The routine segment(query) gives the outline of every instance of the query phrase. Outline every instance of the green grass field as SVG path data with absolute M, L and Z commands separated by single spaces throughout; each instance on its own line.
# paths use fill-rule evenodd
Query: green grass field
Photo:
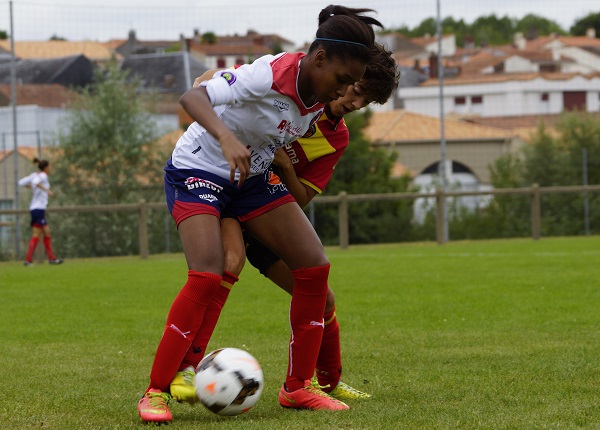
M 433 244 L 408 244 L 353 247 L 349 250 L 327 249 L 332 263 L 331 284 L 336 294 L 342 337 L 345 382 L 373 394 L 372 400 L 350 402 L 350 411 L 335 413 L 282 410 L 276 399 L 286 368 L 289 298 L 248 266 L 233 291 L 208 349 L 229 346 L 247 349 L 261 362 L 265 376 L 265 390 L 257 406 L 246 415 L 231 418 L 214 415 L 199 405 L 173 404 L 174 429 L 600 429 L 600 237 L 558 239 L 454 242 L 441 246 Z M 40 265 L 28 268 L 18 263 L 0 263 L 0 429 L 122 429 L 141 428 L 135 405 L 147 384 L 149 371 L 169 306 L 185 280 L 186 269 L 183 255 L 160 255 L 142 261 L 138 257 L 70 260 L 61 266 Z

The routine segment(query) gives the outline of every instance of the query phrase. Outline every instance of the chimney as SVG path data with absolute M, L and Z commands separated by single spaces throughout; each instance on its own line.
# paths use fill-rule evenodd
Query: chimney
M 596 38 L 596 32 L 595 28 L 591 27 L 586 30 L 586 37 L 592 39 Z
M 435 53 L 431 53 L 429 57 L 429 74 L 430 78 L 438 78 L 438 58 L 436 54 Z
M 516 48 L 520 50 L 525 50 L 527 41 L 522 32 L 518 32 L 514 34 L 513 39 L 513 44 Z
M 128 40 L 131 42 L 135 42 L 136 40 L 136 34 L 135 30 L 130 30 L 128 34 Z

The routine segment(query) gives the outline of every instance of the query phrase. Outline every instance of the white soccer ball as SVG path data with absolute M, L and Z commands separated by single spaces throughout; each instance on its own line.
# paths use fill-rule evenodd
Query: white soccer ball
M 196 395 L 203 404 L 211 411 L 220 415 L 234 416 L 247 412 L 258 402 L 264 386 L 264 382 L 262 370 L 257 360 L 246 351 L 235 348 L 222 348 L 214 351 L 207 355 L 197 366 L 195 380 Z

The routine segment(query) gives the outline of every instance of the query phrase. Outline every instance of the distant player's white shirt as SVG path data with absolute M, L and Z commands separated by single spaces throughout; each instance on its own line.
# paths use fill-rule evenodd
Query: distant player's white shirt
M 305 135 L 321 115 L 324 106 L 318 102 L 307 108 L 299 97 L 297 86 L 300 60 L 304 57 L 303 53 L 283 53 L 276 56 L 268 55 L 261 57 L 250 64 L 217 72 L 212 79 L 201 84 L 205 86 L 216 113 L 242 144 L 246 145 L 251 154 L 250 167 L 250 177 L 265 171 L 271 163 L 276 149 Z M 172 164 L 179 169 L 201 169 L 228 179 L 230 175 L 230 167 L 222 153 L 220 143 L 198 123 L 194 122 L 179 140 L 172 154 Z M 236 171 L 236 180 L 240 177 Z
M 32 175 L 31 181 L 31 186 L 33 193 L 32 199 L 29 208 L 30 210 L 37 209 L 46 209 L 48 204 L 48 192 L 38 187 L 37 185 L 40 184 L 48 190 L 50 189 L 50 185 L 47 174 L 44 172 L 37 172 Z

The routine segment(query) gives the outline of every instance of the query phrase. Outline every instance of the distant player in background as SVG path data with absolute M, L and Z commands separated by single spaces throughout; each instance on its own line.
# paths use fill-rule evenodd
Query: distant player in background
M 41 236 L 43 236 L 43 242 L 50 264 L 56 265 L 63 263 L 62 259 L 56 257 L 52 251 L 50 230 L 46 218 L 45 213 L 48 203 L 48 198 L 55 195 L 50 189 L 48 174 L 50 170 L 50 165 L 48 161 L 35 158 L 33 161 L 37 166 L 39 170 L 19 180 L 18 184 L 31 189 L 33 193 L 29 208 L 31 216 L 32 237 L 29 244 L 26 257 L 24 262 L 25 266 L 32 266 L 33 255 L 37 246 Z
M 348 113 L 361 109 L 372 103 L 384 104 L 398 87 L 399 71 L 390 51 L 375 43 L 371 60 L 361 80 L 348 87 L 345 95 L 327 104 L 324 113 L 316 124 L 315 132 L 310 138 L 302 138 L 276 151 L 273 163 L 280 178 L 300 206 L 304 207 L 318 194 L 322 193 L 333 174 L 334 168 L 349 143 L 349 133 L 342 117 Z M 194 369 L 205 354 L 207 345 L 232 286 L 237 281 L 246 257 L 264 275 L 290 294 L 293 292 L 294 280 L 289 267 L 273 252 L 249 234 L 245 234 L 243 240 L 239 222 L 235 218 L 223 217 L 221 223 L 223 232 L 225 255 L 225 268 L 222 286 L 206 311 L 202 326 L 170 387 L 171 393 L 177 400 L 193 403 L 195 399 L 193 380 Z M 335 295 L 329 287 L 324 317 L 325 326 L 316 368 L 318 383 L 323 391 L 342 401 L 371 397 L 341 381 L 342 368 L 340 346 L 340 330 L 335 311 Z M 211 70 L 195 80 L 194 87 L 212 77 L 217 70 Z

